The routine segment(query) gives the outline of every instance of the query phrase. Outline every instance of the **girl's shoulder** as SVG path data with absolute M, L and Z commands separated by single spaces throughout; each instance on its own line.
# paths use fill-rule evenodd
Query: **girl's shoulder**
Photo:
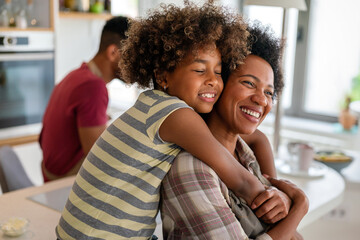
M 152 107 L 161 105 L 165 106 L 168 105 L 172 105 L 176 104 L 180 107 L 191 108 L 187 103 L 175 96 L 172 96 L 162 91 L 158 90 L 146 90 L 140 94 L 137 101 L 142 103 L 148 106 L 152 106 Z

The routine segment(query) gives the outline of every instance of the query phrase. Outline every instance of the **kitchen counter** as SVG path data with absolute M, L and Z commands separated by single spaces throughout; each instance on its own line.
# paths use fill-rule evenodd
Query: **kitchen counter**
M 293 182 L 305 192 L 309 200 L 309 209 L 308 214 L 304 217 L 299 226 L 298 229 L 301 229 L 313 222 L 317 220 L 321 217 L 329 212 L 336 207 L 342 202 L 345 188 L 345 182 L 342 176 L 337 172 L 331 168 L 327 168 L 327 172 L 322 177 L 311 179 L 300 177 L 292 177 L 287 175 L 283 175 L 279 173 L 277 177 L 287 179 Z
M 25 144 L 31 142 L 35 142 L 38 140 L 38 136 L 41 130 L 42 125 L 40 123 L 36 124 L 32 124 L 21 126 L 13 127 L 2 129 L 0 129 L 0 146 L 5 145 L 13 145 L 11 146 Z
M 28 230 L 25 234 L 23 239 L 35 239 L 42 240 L 55 239 L 55 234 L 54 230 L 61 215 L 60 210 L 65 203 L 67 196 L 63 191 L 67 189 L 73 184 L 74 177 L 67 178 L 51 182 L 38 187 L 33 187 L 12 192 L 0 195 L 0 222 L 4 222 L 9 218 L 13 216 L 28 218 L 30 222 Z M 343 178 L 336 171 L 329 169 L 322 178 L 315 179 L 311 179 L 291 177 L 285 176 L 303 189 L 307 195 L 310 201 L 310 206 L 309 211 L 299 226 L 301 228 L 311 223 L 330 211 L 341 202 L 345 186 Z M 155 232 L 161 240 L 161 226 L 160 222 Z M 6 239 L 1 234 L 0 239 Z
M 341 174 L 344 178 L 346 182 L 346 188 L 349 189 L 353 189 L 359 191 L 360 189 L 360 151 L 346 151 L 347 154 L 353 157 L 353 161 L 348 167 L 344 168 L 341 172 Z M 358 144 L 360 144 L 359 141 Z

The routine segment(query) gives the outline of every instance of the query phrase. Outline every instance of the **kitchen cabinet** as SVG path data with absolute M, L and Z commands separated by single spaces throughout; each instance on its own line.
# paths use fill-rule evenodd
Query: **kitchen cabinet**
M 29 26 L 25 28 L 13 27 L 0 27 L 0 32 L 4 32 L 33 31 L 54 31 L 55 19 L 55 9 L 58 9 L 58 4 L 57 0 L 33 0 L 32 7 L 32 14 L 36 19 L 37 22 L 35 26 Z M 19 12 L 19 8 L 20 10 L 22 5 L 25 11 L 25 7 L 24 3 L 28 1 L 11 1 L 11 4 L 15 5 L 16 12 Z
M 80 12 L 64 12 L 60 11 L 59 14 L 59 18 L 62 19 L 70 18 L 72 19 L 76 19 L 95 20 L 107 20 L 111 18 L 113 16 L 109 13 L 104 13 L 96 14 L 98 13 Z

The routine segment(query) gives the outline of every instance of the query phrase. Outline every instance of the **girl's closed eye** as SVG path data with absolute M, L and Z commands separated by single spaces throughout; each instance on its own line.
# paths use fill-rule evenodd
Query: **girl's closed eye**
M 204 73 L 205 71 L 206 70 L 197 69 L 192 70 L 197 73 Z

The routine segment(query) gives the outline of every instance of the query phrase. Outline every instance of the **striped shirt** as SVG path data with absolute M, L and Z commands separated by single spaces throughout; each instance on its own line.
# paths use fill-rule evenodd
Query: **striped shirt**
M 56 230 L 59 239 L 149 239 L 152 235 L 156 226 L 155 218 L 158 211 L 160 185 L 164 177 L 169 170 L 174 159 L 180 151 L 180 147 L 172 143 L 164 142 L 159 135 L 159 129 L 163 121 L 174 111 L 181 108 L 190 108 L 187 104 L 177 98 L 156 90 L 149 90 L 140 94 L 139 98 L 133 106 L 111 124 L 98 139 L 87 156 L 77 176 Z
M 266 240 L 272 239 L 268 234 L 264 233 L 265 227 L 259 225 L 259 221 L 253 213 L 243 216 L 244 210 L 244 201 L 240 199 L 241 204 L 237 205 L 233 202 L 239 202 L 238 198 L 229 192 L 228 188 L 220 179 L 213 169 L 187 152 L 183 151 L 177 157 L 172 167 L 167 175 L 163 180 L 161 197 L 162 197 L 161 211 L 164 239 L 202 239 L 243 240 L 247 239 Z M 252 151 L 240 137 L 236 149 L 242 165 L 259 178 L 262 183 L 266 185 L 271 184 L 261 174 L 259 166 Z

